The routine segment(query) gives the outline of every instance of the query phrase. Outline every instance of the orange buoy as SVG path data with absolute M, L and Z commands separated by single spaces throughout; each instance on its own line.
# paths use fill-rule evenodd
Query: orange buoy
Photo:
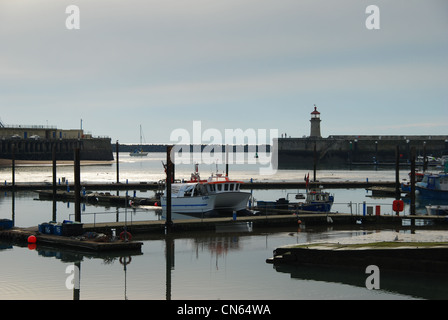
M 28 238 L 28 243 L 32 243 L 32 244 L 36 243 L 37 239 L 34 235 L 30 235 Z

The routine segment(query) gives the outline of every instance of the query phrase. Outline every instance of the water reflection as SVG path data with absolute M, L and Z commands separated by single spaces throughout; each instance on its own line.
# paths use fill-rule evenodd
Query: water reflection
M 445 274 L 436 274 L 400 271 L 388 270 L 380 269 L 380 289 L 388 292 L 407 295 L 417 298 L 430 299 L 448 299 L 448 292 L 446 285 L 448 282 L 448 276 Z M 366 287 L 365 283 L 367 276 L 364 269 L 353 267 L 306 265 L 300 265 L 294 266 L 285 264 L 273 266 L 276 272 L 290 274 L 291 279 L 300 280 L 310 280 L 322 282 L 339 283 L 362 288 Z
M 143 298 L 161 293 L 163 299 L 169 300 L 187 297 L 195 299 L 237 298 L 246 291 L 247 297 L 255 297 L 259 293 L 263 299 L 275 299 L 299 290 L 303 286 L 303 282 L 316 281 L 316 288 L 324 288 L 325 292 L 320 293 L 322 297 L 338 299 L 346 297 L 341 292 L 351 295 L 354 288 L 365 289 L 366 272 L 353 268 L 310 266 L 277 266 L 273 268 L 264 262 L 278 245 L 328 240 L 378 231 L 363 231 L 339 230 L 334 228 L 319 228 L 308 230 L 286 228 L 273 230 L 255 229 L 246 224 L 237 228 L 245 227 L 245 231 L 227 230 L 186 234 L 148 235 L 138 235 L 139 241 L 143 241 L 143 252 L 111 252 L 107 253 L 85 252 L 40 245 L 30 248 L 40 258 L 57 260 L 65 265 L 67 282 L 73 285 L 71 298 L 77 300 L 83 299 L 83 287 L 87 292 L 87 298 L 95 297 L 108 298 L 119 292 L 122 299 L 135 298 L 136 292 L 143 291 Z M 447 275 L 439 275 L 381 270 L 381 289 L 378 297 L 388 297 L 389 293 L 427 299 L 447 299 L 448 295 L 445 285 L 448 281 Z M 102 293 L 108 287 L 108 283 L 115 283 L 115 293 L 110 292 Z M 289 299 L 306 298 L 305 292 L 297 295 L 290 295 Z M 6 250 L 17 250 L 5 242 L 0 248 Z M 267 291 L 259 288 L 258 285 L 271 288 Z M 275 274 L 284 274 L 290 276 L 280 278 Z M 108 271 L 114 264 L 115 272 Z M 327 290 L 324 284 L 332 284 Z M 46 281 L 51 281 L 51 276 L 47 276 Z M 27 261 L 34 261 L 29 256 Z M 55 290 L 50 287 L 42 289 Z M 341 284 L 349 287 L 340 287 Z M 97 279 L 100 274 L 102 279 Z
M 124 280 L 123 288 L 124 292 L 124 298 L 127 299 L 127 293 L 126 295 L 127 285 L 126 281 L 127 277 L 127 266 L 132 262 L 132 258 L 143 254 L 140 252 L 95 252 L 76 250 L 62 249 L 44 245 L 37 246 L 28 244 L 28 248 L 31 250 L 35 250 L 39 256 L 46 258 L 54 258 L 64 263 L 69 263 L 66 269 L 67 277 L 65 285 L 67 289 L 73 290 L 73 300 L 81 300 L 82 274 L 82 262 L 86 259 L 101 259 L 104 265 L 110 265 L 118 262 L 123 266 Z

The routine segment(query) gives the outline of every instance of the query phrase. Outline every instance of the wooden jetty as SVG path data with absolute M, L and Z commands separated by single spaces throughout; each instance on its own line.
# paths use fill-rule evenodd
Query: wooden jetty
M 403 219 L 415 220 L 420 219 L 428 220 L 436 224 L 447 224 L 448 220 L 445 216 L 409 215 L 405 216 L 387 215 L 378 216 L 372 215 L 363 216 L 339 213 L 319 214 L 307 212 L 297 212 L 293 214 L 278 214 L 245 216 L 235 217 L 177 219 L 170 227 L 170 232 L 176 233 L 181 232 L 216 231 L 220 228 L 230 231 L 240 232 L 242 226 L 249 225 L 253 228 L 269 228 L 290 226 L 294 227 L 318 225 L 343 225 L 360 226 L 359 221 L 362 221 L 362 226 L 387 226 L 403 228 L 408 228 L 413 226 L 403 226 Z M 0 231 L 0 238 L 15 242 L 27 243 L 29 236 L 34 235 L 38 244 L 98 252 L 123 251 L 135 252 L 141 249 L 142 243 L 134 241 L 96 241 L 81 237 L 73 237 L 47 234 L 43 234 L 38 231 L 38 227 L 24 228 L 13 228 Z M 88 223 L 83 223 L 83 233 L 94 232 L 111 236 L 113 228 L 118 235 L 125 230 L 133 236 L 140 234 L 156 234 L 163 235 L 167 233 L 166 220 L 152 220 L 148 221 L 114 222 Z
M 123 183 L 87 183 L 85 182 L 80 185 L 87 190 L 97 191 L 112 190 L 158 190 L 164 188 L 164 183 L 158 182 L 145 182 Z M 310 182 L 310 185 L 321 186 L 327 189 L 350 188 L 367 188 L 375 186 L 382 187 L 395 187 L 396 182 L 388 181 L 372 181 L 324 181 Z M 246 190 L 255 189 L 305 189 L 306 185 L 305 181 L 290 181 L 254 182 L 246 181 L 241 184 L 241 188 Z M 0 184 L 0 191 L 9 191 L 13 190 L 17 191 L 42 190 L 53 190 L 53 183 L 44 182 L 42 183 L 16 183 L 13 185 L 10 183 Z M 67 190 L 67 185 L 61 185 L 57 184 L 55 188 L 62 191 Z M 74 189 L 74 184 L 69 184 L 70 189 Z
M 156 206 L 160 205 L 160 201 L 155 198 L 136 197 L 130 196 L 122 196 L 114 195 L 109 192 L 91 192 L 81 195 L 81 201 L 86 203 L 112 205 L 119 206 L 144 205 Z M 58 201 L 75 201 L 75 191 L 67 191 L 57 190 L 55 200 Z M 53 192 L 50 190 L 39 190 L 35 191 L 39 194 L 39 200 L 53 200 Z
M 271 214 L 263 215 L 239 216 L 234 219 L 231 217 L 182 219 L 173 220 L 173 224 L 171 228 L 172 232 L 205 231 L 216 230 L 217 226 L 221 227 L 224 226 L 232 227 L 243 223 L 249 223 L 254 227 L 282 227 L 289 226 L 298 227 L 301 225 L 337 225 L 366 226 L 386 226 L 407 228 L 407 226 L 403 226 L 403 219 L 408 220 L 427 220 L 436 225 L 448 224 L 448 218 L 444 216 L 410 215 L 383 215 L 379 216 L 373 215 L 357 215 L 341 213 L 325 213 L 321 214 L 302 211 L 295 213 L 287 213 L 285 209 L 283 214 Z M 123 231 L 124 227 L 133 234 L 150 233 L 166 233 L 166 220 L 152 220 L 150 221 L 112 222 L 90 223 L 84 225 L 84 230 L 88 231 L 109 233 L 111 229 L 115 229 L 117 233 Z M 409 227 L 413 227 L 411 222 Z
M 396 195 L 396 189 L 395 187 L 377 186 L 374 186 L 366 188 L 366 190 L 371 191 L 371 196 L 374 197 L 390 197 L 394 198 Z M 404 192 L 400 187 L 398 190 L 400 197 L 409 195 L 408 194 L 408 192 Z

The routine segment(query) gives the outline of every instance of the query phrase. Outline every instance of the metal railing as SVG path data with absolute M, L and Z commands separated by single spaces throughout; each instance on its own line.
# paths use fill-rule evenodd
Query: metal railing
M 12 129 L 16 129 L 20 128 L 21 129 L 57 129 L 57 127 L 52 125 L 7 125 L 1 124 L 0 127 L 8 129 L 8 128 Z
M 333 203 L 331 213 L 337 213 L 341 211 L 337 210 L 334 210 L 335 206 L 347 206 L 349 212 L 341 212 L 344 213 L 349 213 L 353 215 L 373 215 L 380 214 L 378 215 L 387 214 L 393 214 L 395 213 L 392 208 L 392 203 L 376 203 L 372 202 L 372 203 L 364 201 L 360 203 L 356 202 L 342 203 Z

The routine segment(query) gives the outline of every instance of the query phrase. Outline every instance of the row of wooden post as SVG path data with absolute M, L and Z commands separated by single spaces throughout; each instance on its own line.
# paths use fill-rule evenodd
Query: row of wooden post
M 166 212 L 167 216 L 166 221 L 166 226 L 168 231 L 170 230 L 172 225 L 171 210 L 171 184 L 174 180 L 174 163 L 171 158 L 172 146 L 168 146 L 167 149 L 166 185 L 166 195 L 167 199 L 166 208 Z M 75 199 L 75 221 L 81 222 L 81 216 L 80 203 L 81 195 L 80 172 L 80 149 L 76 148 L 74 151 L 74 167 Z M 411 181 L 410 204 L 410 214 L 415 216 L 415 166 L 416 152 L 415 147 L 411 147 L 411 170 L 410 177 Z M 396 193 L 395 197 L 397 201 L 400 199 L 399 163 L 400 158 L 399 147 L 398 145 L 396 148 L 396 166 L 395 171 Z M 52 152 L 53 176 L 53 199 L 56 200 L 56 151 L 54 146 Z M 15 156 L 14 149 L 13 147 L 12 156 L 12 179 L 13 191 L 15 188 Z M 117 183 L 119 183 L 119 160 L 118 156 L 119 152 L 118 147 L 118 140 L 116 144 L 117 178 Z M 314 167 L 314 179 L 315 181 L 316 162 L 316 158 L 315 156 Z M 228 169 L 226 165 L 226 174 Z

